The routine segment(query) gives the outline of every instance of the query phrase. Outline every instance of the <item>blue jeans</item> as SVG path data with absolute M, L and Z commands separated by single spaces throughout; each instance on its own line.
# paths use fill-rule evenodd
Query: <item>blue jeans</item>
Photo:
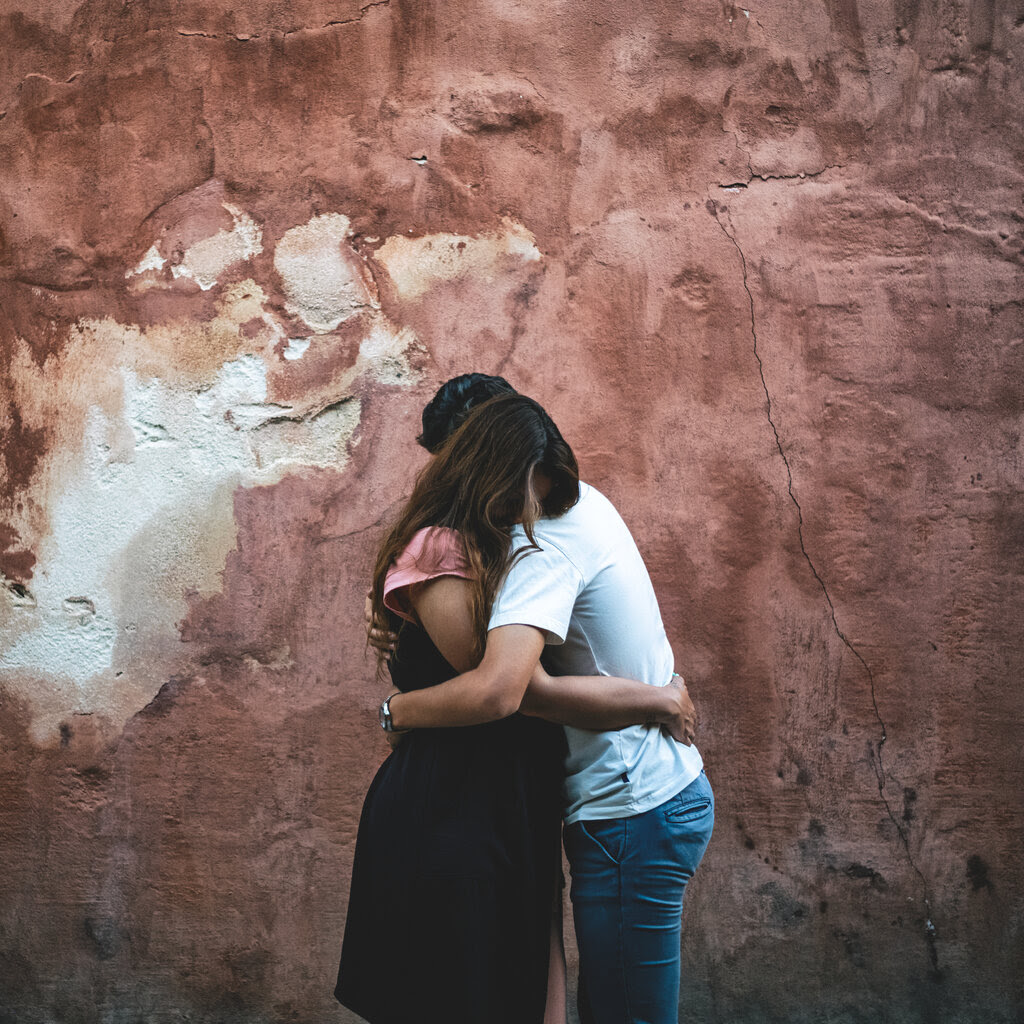
M 629 818 L 580 821 L 566 827 L 564 841 L 572 876 L 571 895 L 580 960 L 579 1008 L 581 1024 L 678 1024 L 681 917 L 684 889 L 701 860 L 712 833 L 715 797 L 703 771 L 688 787 L 656 809 Z

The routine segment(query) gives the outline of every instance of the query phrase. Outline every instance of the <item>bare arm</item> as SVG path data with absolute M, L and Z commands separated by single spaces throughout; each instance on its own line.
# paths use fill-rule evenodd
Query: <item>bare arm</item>
M 442 654 L 462 674 L 442 684 L 400 694 L 392 698 L 390 706 L 395 729 L 450 727 L 474 725 L 507 717 L 518 709 L 544 645 L 543 632 L 530 626 L 514 625 L 500 627 L 489 632 L 483 659 L 474 667 L 472 654 L 473 634 L 469 599 L 471 583 L 456 577 L 442 577 L 415 588 L 410 595 L 410 601 L 422 625 Z
M 629 678 L 596 676 L 551 676 L 538 665 L 519 709 L 522 713 L 565 725 L 598 731 L 615 730 L 638 724 L 663 726 L 674 739 L 687 745 L 693 742 L 696 721 L 696 713 L 682 678 L 677 676 L 665 687 L 656 687 Z
M 596 730 L 613 730 L 636 724 L 661 724 L 675 739 L 688 744 L 692 741 L 696 714 L 680 678 L 661 688 L 618 677 L 550 676 L 538 665 L 544 642 L 542 631 L 527 625 L 505 625 L 489 632 L 483 660 L 476 666 L 473 651 L 473 627 L 470 612 L 470 582 L 457 577 L 441 577 L 413 589 L 409 599 L 420 622 L 442 654 L 462 674 L 445 683 L 394 697 L 390 705 L 395 728 L 402 729 L 475 725 L 505 717 L 517 710 L 558 723 Z

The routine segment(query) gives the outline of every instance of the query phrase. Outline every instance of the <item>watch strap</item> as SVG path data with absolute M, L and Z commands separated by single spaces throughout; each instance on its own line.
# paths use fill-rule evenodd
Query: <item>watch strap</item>
M 393 693 L 386 698 L 380 706 L 379 714 L 380 724 L 383 730 L 388 733 L 403 731 L 395 729 L 391 713 L 390 702 L 397 693 Z

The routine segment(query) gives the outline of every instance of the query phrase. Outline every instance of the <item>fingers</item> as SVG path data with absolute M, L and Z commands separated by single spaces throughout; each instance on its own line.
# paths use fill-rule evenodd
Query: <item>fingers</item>
M 695 742 L 696 730 L 696 716 L 682 713 L 674 721 L 662 727 L 666 734 L 676 741 L 690 747 Z
M 681 744 L 687 746 L 691 746 L 694 741 L 694 733 L 690 730 L 678 730 L 668 726 L 663 726 L 663 731 L 668 737 Z
M 373 625 L 373 612 L 371 596 L 371 592 L 367 591 L 364 607 L 364 620 L 368 641 L 371 646 L 387 655 L 394 653 L 397 641 L 397 635 L 389 631 L 378 628 Z
M 686 687 L 684 678 L 675 672 L 667 685 L 674 690 L 675 708 L 675 714 L 669 724 L 663 726 L 664 731 L 675 740 L 683 745 L 690 746 L 695 742 L 696 734 L 697 716 L 696 711 Z
M 393 652 L 395 648 L 397 640 L 397 635 L 388 631 L 373 628 L 368 631 L 368 640 L 371 646 L 379 650 Z

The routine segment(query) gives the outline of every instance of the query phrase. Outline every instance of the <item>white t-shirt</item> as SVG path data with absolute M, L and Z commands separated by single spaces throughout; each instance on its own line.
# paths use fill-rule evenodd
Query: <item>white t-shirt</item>
M 529 624 L 546 632 L 545 665 L 552 674 L 627 676 L 658 687 L 668 684 L 673 672 L 673 657 L 650 578 L 630 532 L 612 504 L 594 488 L 582 483 L 580 501 L 562 517 L 540 519 L 533 532 L 541 550 L 530 551 L 514 564 L 495 601 L 488 628 L 514 624 Z M 569 751 L 566 763 L 565 800 L 567 824 L 579 820 L 630 817 L 654 808 L 684 788 L 698 776 L 704 764 L 696 747 L 678 744 L 656 727 L 635 726 L 617 731 L 595 732 L 566 727 Z M 513 533 L 513 551 L 529 543 L 519 526 Z

